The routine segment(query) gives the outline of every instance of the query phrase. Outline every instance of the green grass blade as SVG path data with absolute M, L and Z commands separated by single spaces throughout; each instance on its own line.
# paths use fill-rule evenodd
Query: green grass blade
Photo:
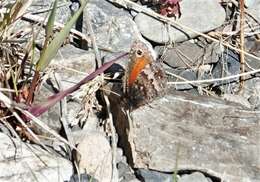
M 178 165 L 179 159 L 180 155 L 179 157 L 180 151 L 180 145 L 178 142 L 177 147 L 176 151 L 177 149 L 176 153 L 175 166 L 175 167 L 173 175 L 173 182 L 178 182 L 178 175 L 177 177 L 178 173 Z
M 82 1 L 81 7 L 79 9 L 66 24 L 62 30 L 58 33 L 57 34 L 52 41 L 47 47 L 45 51 L 44 49 L 43 52 L 38 62 L 37 61 L 36 70 L 38 71 L 42 71 L 49 65 L 51 61 L 55 56 L 58 50 L 68 35 L 70 31 L 70 30 L 73 26 L 82 12 L 87 3 L 87 1 Z
M 55 18 L 57 6 L 57 0 L 55 0 L 54 4 L 53 5 L 52 10 L 49 16 L 46 28 L 45 27 L 46 34 L 46 36 L 45 43 L 46 41 L 45 45 L 47 45 L 47 43 L 49 40 L 53 32 L 53 30 Z

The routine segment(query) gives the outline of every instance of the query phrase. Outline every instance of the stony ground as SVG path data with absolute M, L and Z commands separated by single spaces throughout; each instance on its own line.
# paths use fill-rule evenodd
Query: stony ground
M 180 0 L 181 16 L 163 19 L 151 13 L 151 9 L 158 11 L 158 7 L 153 4 L 157 1 L 138 1 L 134 5 L 132 1 L 122 0 L 90 0 L 75 28 L 85 34 L 85 41 L 72 41 L 60 48 L 58 54 L 45 74 L 40 88 L 35 98 L 35 103 L 41 103 L 56 92 L 71 87 L 80 81 L 87 74 L 91 73 L 96 69 L 95 54 L 93 49 L 86 19 L 90 19 L 99 52 L 103 62 L 107 62 L 122 52 L 129 52 L 134 41 L 139 40 L 152 47 L 151 52 L 163 61 L 163 67 L 167 75 L 167 92 L 164 96 L 134 110 L 129 113 L 123 110 L 115 90 L 117 82 L 111 81 L 111 77 L 119 79 L 118 74 L 127 68 L 128 58 L 121 59 L 105 74 L 109 78 L 104 87 L 100 87 L 102 80 L 99 76 L 78 91 L 73 93 L 38 118 L 63 137 L 64 129 L 60 119 L 66 120 L 69 126 L 68 138 L 75 143 L 80 154 L 69 150 L 66 144 L 55 139 L 45 130 L 38 127 L 36 132 L 42 139 L 49 151 L 29 142 L 25 142 L 11 137 L 8 130 L 3 130 L 0 134 L 0 181 L 95 181 L 146 182 L 168 182 L 172 181 L 185 182 L 195 182 L 246 181 L 255 182 L 260 181 L 260 73 L 260 2 L 256 0 L 246 1 L 245 26 L 246 73 L 246 82 L 239 92 L 240 57 L 239 48 L 240 34 L 238 1 L 218 0 Z M 52 1 L 35 0 L 29 8 L 18 28 L 25 26 L 37 26 L 28 22 L 33 17 L 39 20 L 47 14 L 41 10 L 49 9 Z M 59 1 L 56 22 L 63 24 L 77 9 L 79 5 L 77 1 Z M 100 90 L 104 90 L 109 99 L 104 105 L 105 99 L 100 99 Z M 40 31 L 36 44 L 41 44 L 40 37 L 44 37 L 44 31 Z M 117 146 L 112 146 L 115 139 Z

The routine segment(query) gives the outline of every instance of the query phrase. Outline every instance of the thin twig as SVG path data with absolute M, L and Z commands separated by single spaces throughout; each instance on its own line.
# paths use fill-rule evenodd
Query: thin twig
M 177 55 L 181 60 L 188 68 L 192 68 L 193 67 L 189 64 L 193 64 L 195 62 L 181 51 L 182 50 L 176 49 L 176 53 Z M 184 57 L 189 63 L 186 62 L 183 58 Z
M 65 136 L 70 144 L 71 146 L 75 146 L 75 143 L 72 136 L 72 132 L 70 128 L 69 127 L 69 123 L 67 117 L 68 117 L 67 112 L 67 97 L 65 97 L 61 100 L 60 104 L 61 110 L 61 115 L 60 119 L 64 129 Z M 62 85 L 61 79 L 58 73 L 57 72 L 54 76 L 60 91 L 63 90 L 64 90 L 63 83 Z M 73 149 L 68 146 L 67 148 L 68 150 L 68 154 L 71 160 L 71 152 Z
M 260 25 L 260 22 L 256 19 L 258 18 L 253 17 L 255 16 L 251 14 L 251 13 L 244 9 L 244 13 L 251 17 L 256 23 Z M 238 2 L 235 0 L 230 0 L 238 9 L 239 5 Z M 260 37 L 258 32 L 256 35 L 258 38 Z M 244 6 L 242 7 L 245 7 L 245 3 Z
M 245 17 L 244 6 L 244 0 L 240 0 L 240 50 L 241 48 L 240 57 L 240 72 L 241 74 L 245 72 L 245 58 L 244 49 L 245 51 L 244 46 L 244 20 L 245 22 L 244 17 Z M 239 92 L 242 92 L 243 88 L 244 88 L 245 76 L 241 76 L 240 79 L 240 83 Z
M 243 76 L 245 76 L 258 73 L 260 72 L 260 69 L 258 69 L 251 71 L 242 73 L 240 74 L 233 75 L 225 77 L 213 79 L 197 80 L 192 81 L 176 82 L 168 82 L 167 84 L 171 85 L 176 84 L 174 85 L 181 84 L 190 84 L 203 83 L 207 83 L 219 81 L 228 80 L 236 78 Z M 168 72 L 168 74 L 172 75 L 171 74 L 171 73 Z M 175 76 L 174 74 L 173 76 Z
M 102 64 L 100 54 L 98 50 L 98 46 L 97 45 L 95 36 L 91 23 L 90 17 L 87 11 L 85 12 L 86 16 L 86 24 L 88 31 L 89 31 L 92 44 L 92 48 L 93 47 L 96 59 L 96 69 L 100 67 Z
M 36 24 L 41 23 L 41 26 L 45 27 L 47 24 L 47 23 L 43 17 L 36 15 L 32 15 L 34 14 L 27 13 L 22 16 L 22 20 L 32 23 Z M 91 38 L 87 36 L 83 33 L 78 31 L 78 30 L 72 28 L 70 31 L 70 34 L 75 37 L 79 38 L 84 41 L 88 43 L 88 45 L 92 46 Z M 54 22 L 54 29 L 57 30 L 62 29 L 64 26 L 65 25 L 58 22 Z M 102 50 L 109 52 L 114 52 L 110 49 L 105 47 L 99 46 L 99 49 Z
M 214 96 L 216 95 L 212 93 L 206 89 L 195 83 L 187 83 L 190 81 L 180 76 L 170 72 L 166 71 L 166 73 L 176 78 L 184 81 L 185 83 L 190 84 L 198 88 L 201 87 L 202 90 L 209 95 Z M 175 82 L 173 82 L 168 82 L 167 84 L 171 85 L 169 84 L 173 83 Z M 179 83 L 178 81 L 177 83 Z
M 110 109 L 110 103 L 108 98 L 107 95 L 104 95 L 104 98 L 107 106 L 108 116 L 109 116 L 108 119 L 109 125 L 111 130 L 112 144 L 112 177 L 111 182 L 117 182 L 119 181 L 118 176 L 118 174 L 116 164 L 116 153 L 117 155 L 116 151 L 117 147 L 116 140 L 116 136 L 115 138 L 116 134 L 115 129 L 113 123 L 113 119 Z
M 22 20 L 32 23 L 37 23 L 42 22 L 42 23 L 44 27 L 48 24 L 47 23 L 43 17 L 36 15 L 32 15 L 34 14 L 27 13 L 22 16 Z M 84 40 L 89 43 L 91 42 L 90 38 L 85 35 L 82 33 L 74 29 L 71 29 L 70 32 L 71 33 L 75 35 L 76 36 L 80 37 Z M 57 22 L 55 22 L 54 25 L 56 29 L 62 29 L 64 26 L 65 25 Z
M 239 48 L 237 48 L 233 46 L 228 43 L 220 41 L 210 36 L 195 30 L 187 26 L 175 21 L 173 18 L 169 18 L 161 15 L 157 13 L 152 10 L 142 6 L 129 0 L 107 0 L 113 3 L 116 3 L 128 9 L 131 9 L 137 11 L 137 12 L 141 12 L 158 20 L 165 23 L 169 24 L 174 27 L 178 27 L 181 30 L 185 31 L 189 31 L 197 35 L 199 35 L 205 38 L 214 42 L 216 42 L 226 47 L 236 51 L 238 52 L 242 52 L 246 55 L 250 57 L 260 61 L 260 58 L 254 55 L 244 51 Z
M 34 15 L 41 14 L 50 12 L 50 10 L 51 12 L 53 8 L 44 8 L 46 9 L 41 8 L 41 9 L 30 12 Z M 67 2 L 57 5 L 57 9 L 68 6 L 72 3 L 69 2 Z

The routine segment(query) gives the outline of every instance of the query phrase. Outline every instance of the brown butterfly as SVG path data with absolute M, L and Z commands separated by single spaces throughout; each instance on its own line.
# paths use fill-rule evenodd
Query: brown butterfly
M 143 42 L 139 41 L 135 41 L 132 46 L 129 54 L 130 58 L 130 61 L 127 67 L 125 78 L 124 91 L 127 104 L 129 105 L 131 109 L 134 109 L 150 102 L 156 98 L 164 95 L 166 90 L 166 79 L 165 72 L 160 61 L 161 60 L 156 60 L 148 46 Z

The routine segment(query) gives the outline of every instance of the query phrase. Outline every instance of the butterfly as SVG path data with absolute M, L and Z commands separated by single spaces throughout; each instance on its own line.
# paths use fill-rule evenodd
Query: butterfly
M 160 60 L 156 60 L 155 56 L 152 54 L 153 50 L 145 43 L 141 41 L 136 41 L 132 44 L 129 56 L 130 60 L 128 65 L 126 69 L 124 85 L 124 95 L 126 99 L 127 103 L 130 107 L 130 108 L 135 109 L 152 101 L 156 98 L 163 96 L 166 92 L 166 84 L 167 82 L 166 75 Z

